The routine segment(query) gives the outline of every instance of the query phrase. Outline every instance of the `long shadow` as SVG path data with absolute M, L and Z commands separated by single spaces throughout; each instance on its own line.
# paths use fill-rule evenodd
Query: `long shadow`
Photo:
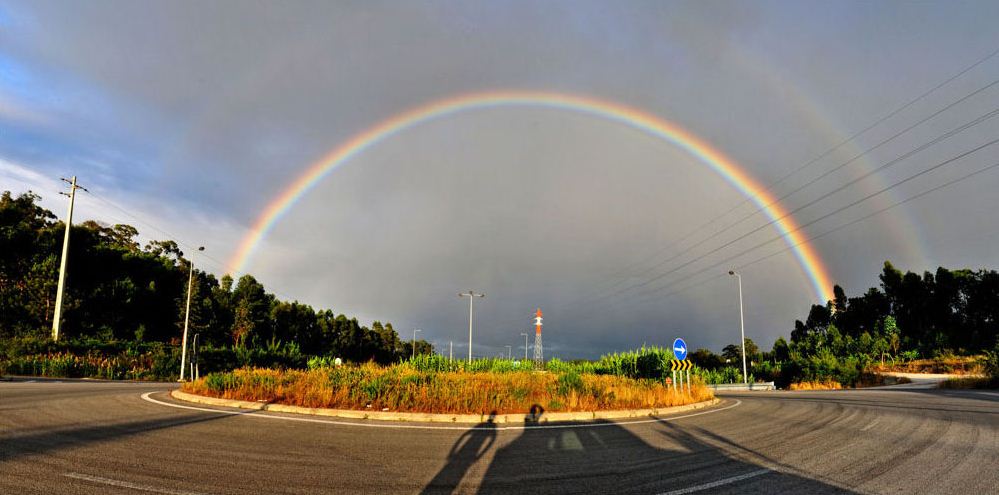
M 916 403 L 904 403 L 880 401 L 872 399 L 841 395 L 837 392 L 830 392 L 828 397 L 808 397 L 788 395 L 784 396 L 774 396 L 758 397 L 772 400 L 822 403 L 857 406 L 863 406 L 910 411 L 934 411 L 952 413 L 968 413 L 998 415 L 999 409 L 991 410 L 968 409 L 943 406 L 935 407 L 928 405 Z M 936 397 L 951 397 L 947 395 L 937 393 L 930 393 Z M 726 395 L 725 397 L 753 397 L 745 396 Z M 907 390 L 904 392 L 917 392 L 917 390 Z M 962 394 L 961 398 L 971 399 Z M 899 390 L 890 393 L 903 392 Z
M 485 454 L 492 446 L 495 441 L 497 433 L 494 421 L 496 413 L 494 410 L 487 421 L 476 425 L 462 434 L 452 447 L 448 455 L 448 462 L 427 485 L 422 493 L 451 493 L 459 484 L 466 475 L 469 468 Z
M 54 429 L 47 429 L 41 427 L 33 433 L 7 435 L 0 438 L 0 464 L 20 457 L 40 454 L 63 449 L 101 443 L 159 430 L 223 419 L 232 415 L 205 414 L 192 417 L 175 417 L 77 427 Z M 240 414 L 251 414 L 256 411 L 248 411 Z
M 536 423 L 542 415 L 531 413 L 525 418 L 529 425 L 514 439 L 496 451 L 481 481 L 468 479 L 467 487 L 477 487 L 479 493 L 654 493 L 695 488 L 711 488 L 711 493 L 727 490 L 740 493 L 852 493 L 829 483 L 779 471 L 769 471 L 772 466 L 765 462 L 748 461 L 737 458 L 721 447 L 700 440 L 674 424 L 666 422 L 630 426 L 609 421 L 595 421 L 582 428 L 573 423 Z M 426 487 L 423 493 L 449 493 L 455 489 L 463 476 L 474 462 L 483 457 L 481 448 L 474 455 L 452 458 Z M 732 480 L 730 484 L 707 485 L 721 480 Z M 461 452 L 467 450 L 458 446 L 465 440 L 459 440 L 455 448 Z

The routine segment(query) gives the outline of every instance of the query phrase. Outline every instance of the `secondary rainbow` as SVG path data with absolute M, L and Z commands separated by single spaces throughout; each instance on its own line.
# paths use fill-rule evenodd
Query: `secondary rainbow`
M 620 123 L 671 143 L 706 164 L 763 210 L 781 234 L 810 282 L 816 298 L 822 303 L 832 299 L 830 277 L 826 268 L 812 245 L 807 242 L 793 219 L 767 190 L 758 183 L 734 161 L 698 137 L 673 123 L 639 109 L 591 97 L 549 92 L 519 91 L 496 91 L 460 95 L 422 105 L 393 116 L 354 136 L 312 164 L 268 204 L 243 239 L 228 264 L 228 273 L 241 273 L 261 242 L 281 218 L 301 197 L 338 167 L 364 151 L 393 136 L 414 126 L 460 112 L 493 108 L 518 106 L 548 108 L 586 114 Z

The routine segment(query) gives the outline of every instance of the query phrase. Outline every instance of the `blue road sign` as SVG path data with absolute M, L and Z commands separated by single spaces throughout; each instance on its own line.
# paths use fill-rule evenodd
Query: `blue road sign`
M 673 353 L 677 360 L 685 360 L 687 356 L 687 346 L 685 342 L 682 338 L 676 338 L 673 343 Z

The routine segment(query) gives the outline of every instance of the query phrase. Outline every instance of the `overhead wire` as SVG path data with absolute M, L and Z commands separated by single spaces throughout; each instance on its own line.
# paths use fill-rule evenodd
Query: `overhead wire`
M 786 252 L 798 246 L 832 234 L 862 222 L 902 205 L 921 198 L 939 190 L 949 187 L 986 172 L 999 168 L 999 161 L 990 165 L 966 174 L 911 196 L 907 197 L 892 204 L 823 232 L 809 237 L 791 246 L 787 246 L 761 257 L 734 267 L 735 272 L 748 267 L 767 260 Z M 710 282 L 726 276 L 728 272 L 722 272 L 701 281 L 667 293 L 658 297 L 659 301 L 704 285 Z
M 831 217 L 896 187 L 936 170 L 956 162 L 968 156 L 999 142 L 999 137 L 972 149 L 961 153 L 893 183 L 878 190 L 820 216 L 789 231 L 789 233 L 799 231 L 816 223 Z M 663 286 L 643 291 L 639 295 L 653 294 L 680 283 L 708 270 L 720 266 L 773 242 L 784 238 L 784 235 L 778 235 L 713 264 L 687 275 L 680 279 Z M 713 253 L 709 253 L 698 259 L 701 259 Z
M 768 191 L 831 154 L 838 149 L 919 102 L 984 63 L 999 55 L 999 49 L 996 49 L 947 78 L 861 129 L 855 132 L 793 170 L 765 186 L 763 191 Z M 652 255 L 623 269 L 619 273 L 630 272 L 635 268 L 646 265 L 650 261 L 669 251 L 689 238 L 725 217 L 736 211 L 749 202 L 749 198 L 745 198 L 740 202 L 728 210 L 680 236 L 680 240 L 661 249 Z M 942 109 L 912 126 L 903 133 L 959 103 L 993 85 L 999 81 L 995 81 L 986 87 L 982 88 Z M 630 276 L 618 277 L 618 281 L 602 290 L 610 290 L 625 282 Z M 662 266 L 662 262 L 654 266 L 653 269 Z M 727 227 L 717 231 L 723 233 Z M 755 215 L 758 210 L 753 212 L 750 216 Z M 675 258 L 675 256 L 670 258 L 667 262 Z M 897 135 L 888 140 L 894 139 Z
M 877 173 L 885 170 L 915 155 L 952 137 L 993 118 L 999 115 L 999 107 L 972 120 L 939 135 L 915 148 L 910 150 L 883 164 L 807 202 L 792 209 L 781 215 L 706 252 L 674 267 L 667 271 L 653 276 L 642 282 L 635 283 L 609 294 L 606 294 L 595 300 L 600 300 L 610 297 L 614 297 L 629 291 L 642 288 L 671 275 L 694 263 L 774 224 L 822 201 Z M 788 235 L 783 233 L 779 238 Z

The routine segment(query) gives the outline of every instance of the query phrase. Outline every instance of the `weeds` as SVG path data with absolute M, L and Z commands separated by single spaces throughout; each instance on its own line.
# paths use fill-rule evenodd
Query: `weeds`
M 185 384 L 183 390 L 193 393 L 240 400 L 277 402 L 308 407 L 316 407 L 446 413 L 527 413 L 532 405 L 540 405 L 550 411 L 587 411 L 607 409 L 657 408 L 698 402 L 712 398 L 712 394 L 700 381 L 695 382 L 692 393 L 674 391 L 658 380 L 636 379 L 616 376 L 574 373 L 538 373 L 530 371 L 475 372 L 455 371 L 428 371 L 417 368 L 432 363 L 428 361 L 414 366 L 411 362 L 388 367 L 372 364 L 319 368 L 306 371 L 258 369 L 242 369 L 227 373 L 213 373 L 200 380 Z

